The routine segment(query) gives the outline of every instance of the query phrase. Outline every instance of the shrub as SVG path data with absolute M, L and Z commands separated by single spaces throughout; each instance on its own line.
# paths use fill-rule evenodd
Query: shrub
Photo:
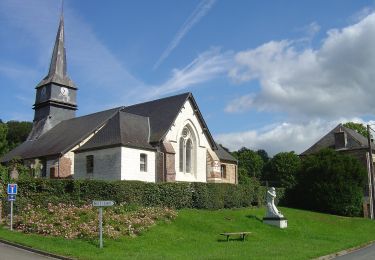
M 49 203 L 45 208 L 39 205 L 35 206 L 30 204 L 26 205 L 19 214 L 15 216 L 14 223 L 14 228 L 25 233 L 37 233 L 42 235 L 46 235 L 63 237 L 67 239 L 81 238 L 88 239 L 95 239 L 98 235 L 98 210 L 90 205 L 83 205 L 79 207 L 72 205 L 60 203 L 56 205 Z M 116 206 L 104 209 L 103 216 L 103 224 L 104 236 L 115 239 L 127 235 L 136 235 L 140 233 L 144 230 L 153 225 L 159 220 L 169 221 L 175 219 L 177 213 L 173 210 L 166 208 L 155 207 L 137 208 L 129 211 L 126 205 L 121 204 Z
M 119 204 L 125 203 L 128 205 L 169 207 L 178 209 L 183 208 L 191 208 L 212 209 L 245 207 L 253 205 L 260 205 L 264 204 L 265 198 L 265 189 L 260 186 L 258 181 L 254 178 L 249 179 L 250 181 L 246 184 L 237 185 L 220 183 L 148 183 L 137 181 L 110 181 L 88 180 L 70 180 L 38 179 L 29 178 L 16 181 L 19 187 L 18 190 L 17 200 L 14 204 L 15 209 L 15 213 L 29 204 L 38 205 L 43 207 L 47 207 L 49 203 L 56 205 L 59 203 L 78 205 L 90 204 L 94 200 L 112 200 Z M 5 196 L 2 197 L 4 208 L 8 213 L 9 207 Z
M 366 172 L 364 168 L 357 159 L 349 156 L 338 153 L 330 149 L 325 149 L 316 154 L 308 156 L 302 160 L 302 166 L 301 171 L 298 177 L 298 184 L 289 197 L 293 197 L 296 205 L 303 208 L 334 214 L 349 216 L 360 216 L 362 209 L 363 190 L 366 178 Z

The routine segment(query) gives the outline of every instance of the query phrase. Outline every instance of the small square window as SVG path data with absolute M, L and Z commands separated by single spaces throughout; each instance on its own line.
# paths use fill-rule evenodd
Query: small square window
M 147 154 L 142 154 L 144 153 L 140 154 L 140 171 L 143 172 L 147 172 Z
M 90 155 L 86 156 L 86 173 L 88 174 L 92 174 L 94 169 L 94 157 L 93 155 Z

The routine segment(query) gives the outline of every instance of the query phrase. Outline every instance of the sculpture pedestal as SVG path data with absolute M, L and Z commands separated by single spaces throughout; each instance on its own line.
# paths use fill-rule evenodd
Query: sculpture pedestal
M 270 225 L 271 225 L 281 228 L 287 228 L 287 219 L 285 218 L 276 218 L 264 217 L 263 219 L 263 223 Z

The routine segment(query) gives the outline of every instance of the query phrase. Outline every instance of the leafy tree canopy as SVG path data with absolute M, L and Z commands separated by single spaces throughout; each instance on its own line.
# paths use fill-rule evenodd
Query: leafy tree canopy
M 9 147 L 9 151 L 10 150 L 17 146 L 26 140 L 32 128 L 32 124 L 31 122 L 21 121 L 9 121 L 6 123 L 8 128 L 7 138 Z
M 255 152 L 245 147 L 244 147 L 239 150 L 231 154 L 238 160 L 238 169 L 242 171 L 242 174 L 245 174 L 249 177 L 253 177 L 260 178 L 263 169 L 264 163 L 261 156 L 260 156 Z
M 0 125 L 0 157 L 8 151 L 8 143 L 7 138 L 8 128 L 6 124 L 1 122 Z
M 348 122 L 342 125 L 344 126 L 353 130 L 354 130 L 360 134 L 367 138 L 368 136 L 368 134 L 366 126 L 365 126 L 361 123 Z
M 258 149 L 256 153 L 261 157 L 264 163 L 267 163 L 268 162 L 270 158 L 268 154 L 265 150 L 261 149 Z
M 275 155 L 268 163 L 265 168 L 264 175 L 264 179 L 276 183 L 280 186 L 289 189 L 293 187 L 297 184 L 297 175 L 300 169 L 301 165 L 301 161 L 298 155 L 293 152 L 282 152 Z

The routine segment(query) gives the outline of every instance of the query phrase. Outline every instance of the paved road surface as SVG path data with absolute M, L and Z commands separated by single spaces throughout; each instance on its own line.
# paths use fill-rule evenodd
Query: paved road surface
M 6 244 L 0 243 L 0 260 L 39 260 L 56 259 L 54 258 L 48 257 L 31 252 L 15 247 Z
M 346 255 L 335 258 L 335 259 L 342 260 L 371 260 L 375 259 L 375 244 L 374 244 L 370 246 L 353 252 Z

